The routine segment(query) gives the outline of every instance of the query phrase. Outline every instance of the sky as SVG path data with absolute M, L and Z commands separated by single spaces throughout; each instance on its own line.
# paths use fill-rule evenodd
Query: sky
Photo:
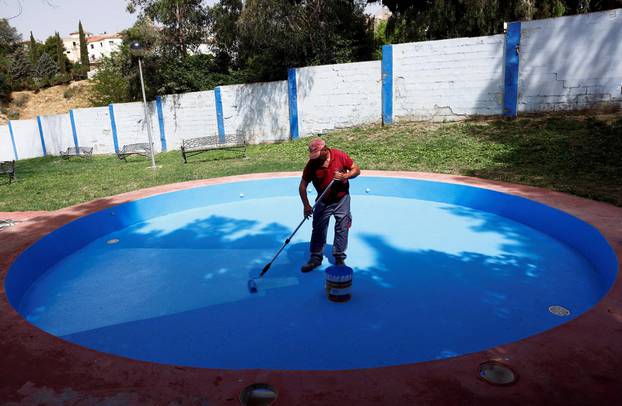
M 10 18 L 9 24 L 17 29 L 23 40 L 29 40 L 31 30 L 38 41 L 43 41 L 49 36 L 58 31 L 61 37 L 66 37 L 70 32 L 78 31 L 78 23 L 81 19 L 85 31 L 95 34 L 119 32 L 133 25 L 136 19 L 135 15 L 129 14 L 126 10 L 127 0 L 0 0 L 0 18 Z M 378 6 L 368 6 L 368 12 L 372 13 L 377 10 Z M 218 0 L 205 0 L 208 5 L 214 4 Z

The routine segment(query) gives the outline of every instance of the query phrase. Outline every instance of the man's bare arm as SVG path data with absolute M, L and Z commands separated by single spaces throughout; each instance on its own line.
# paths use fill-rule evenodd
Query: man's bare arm
M 303 179 L 301 179 L 299 187 L 299 193 L 301 200 L 303 204 L 303 214 L 306 219 L 312 215 L 312 207 L 309 202 L 307 194 L 307 190 L 308 182 Z
M 360 173 L 360 167 L 355 163 L 353 163 L 350 169 L 346 172 L 336 172 L 334 176 L 334 179 L 342 181 L 344 180 L 356 178 Z

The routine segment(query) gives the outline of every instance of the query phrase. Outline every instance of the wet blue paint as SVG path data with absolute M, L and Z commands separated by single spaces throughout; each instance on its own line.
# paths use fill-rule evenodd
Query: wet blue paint
M 521 25 L 519 21 L 510 23 L 506 34 L 505 53 L 504 88 L 504 102 L 503 115 L 509 117 L 517 117 L 518 90 L 519 72 L 520 53 Z
M 393 124 L 393 52 L 392 45 L 384 45 L 382 48 L 382 60 L 381 64 L 382 74 L 382 108 L 383 124 L 388 125 Z
M 248 279 L 257 276 L 300 220 L 301 207 L 297 193 L 298 178 L 238 182 L 164 194 L 110 208 L 77 220 L 43 238 L 16 259 L 4 284 L 10 302 L 26 319 L 46 331 L 83 346 L 136 359 L 170 364 L 216 368 L 259 368 L 313 370 L 332 370 L 399 365 L 460 355 L 518 340 L 564 323 L 589 309 L 609 290 L 617 271 L 617 259 L 603 237 L 591 226 L 563 212 L 526 199 L 472 187 L 417 180 L 361 177 L 351 183 L 353 219 L 347 263 L 354 269 L 353 296 L 349 303 L 332 303 L 325 298 L 323 270 L 330 264 L 327 259 L 320 270 L 304 275 L 297 270 L 306 259 L 311 226 L 307 221 L 264 278 L 257 281 L 258 293 L 248 293 Z M 560 318 L 547 312 L 550 305 L 562 305 L 573 311 L 570 318 Z M 325 254 L 332 261 L 329 244 Z M 118 238 L 118 244 L 105 243 Z

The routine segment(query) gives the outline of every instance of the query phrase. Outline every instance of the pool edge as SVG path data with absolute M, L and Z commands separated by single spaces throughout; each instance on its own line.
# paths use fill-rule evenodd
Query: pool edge
M 229 404 L 247 384 L 266 381 L 279 391 L 279 404 L 332 404 L 336 402 L 363 404 L 398 404 L 408 400 L 439 404 L 449 404 L 505 400 L 511 403 L 585 403 L 589 401 L 610 402 L 618 400 L 622 379 L 611 373 L 622 369 L 622 290 L 619 271 L 615 282 L 604 298 L 590 310 L 575 320 L 532 337 L 485 351 L 449 359 L 402 366 L 349 371 L 315 371 L 225 370 L 183 368 L 142 362 L 104 354 L 62 341 L 39 330 L 21 318 L 2 295 L 0 322 L 2 358 L 0 364 L 5 379 L 0 389 L 0 399 L 18 401 L 51 390 L 59 397 L 69 387 L 79 399 L 98 399 L 124 395 L 130 403 L 167 403 L 177 399 L 206 399 L 212 404 Z M 0 232 L 0 274 L 3 284 L 8 268 L 18 254 L 44 235 L 81 216 L 128 201 L 173 191 L 214 184 L 275 177 L 299 177 L 299 172 L 258 174 L 194 181 L 154 187 L 96 200 L 48 213 L 39 214 Z M 452 175 L 406 172 L 364 171 L 362 175 L 410 178 L 468 185 L 524 197 L 564 211 L 596 227 L 613 248 L 618 258 L 618 270 L 622 256 L 622 208 L 540 188 Z M 508 363 L 522 376 L 519 382 L 509 387 L 493 387 L 478 378 L 477 370 L 480 363 L 492 359 Z

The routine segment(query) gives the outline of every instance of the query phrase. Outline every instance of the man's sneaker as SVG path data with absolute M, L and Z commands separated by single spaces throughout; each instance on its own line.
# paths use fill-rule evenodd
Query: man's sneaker
M 345 265 L 345 259 L 343 258 L 336 258 L 335 261 L 335 265 Z
M 301 272 L 306 273 L 312 271 L 321 265 L 321 262 L 318 262 L 313 260 L 309 260 L 306 264 L 301 267 Z

